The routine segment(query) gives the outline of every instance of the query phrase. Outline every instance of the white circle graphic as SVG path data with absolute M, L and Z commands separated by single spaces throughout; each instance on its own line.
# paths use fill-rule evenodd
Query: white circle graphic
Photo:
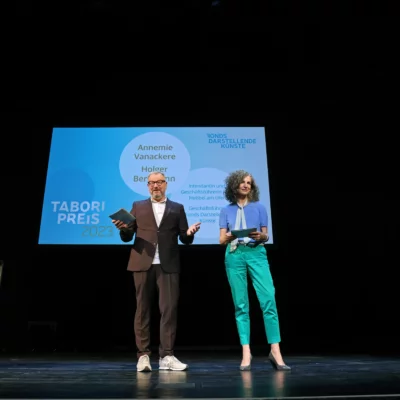
M 150 173 L 156 171 L 161 171 L 166 177 L 168 184 L 166 192 L 168 194 L 178 190 L 185 182 L 190 169 L 190 156 L 188 151 L 184 144 L 177 138 L 164 132 L 148 132 L 137 137 L 127 144 L 121 154 L 119 166 L 122 178 L 128 187 L 135 192 L 145 196 L 149 194 L 147 183 L 147 178 Z

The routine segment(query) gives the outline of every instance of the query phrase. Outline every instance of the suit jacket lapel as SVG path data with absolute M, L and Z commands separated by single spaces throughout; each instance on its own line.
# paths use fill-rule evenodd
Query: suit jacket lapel
M 150 197 L 147 202 L 147 207 L 149 208 L 148 212 L 150 216 L 149 218 L 151 219 L 154 224 L 154 225 L 157 230 L 157 223 L 154 214 L 152 203 Z
M 166 205 L 164 213 L 161 221 L 160 222 L 160 228 L 161 226 L 165 220 L 171 210 L 171 203 L 167 198 L 166 203 Z

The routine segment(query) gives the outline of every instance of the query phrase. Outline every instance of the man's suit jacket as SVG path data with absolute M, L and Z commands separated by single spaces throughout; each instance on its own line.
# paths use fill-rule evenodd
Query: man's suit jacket
M 130 257 L 127 269 L 131 271 L 145 271 L 149 269 L 152 264 L 156 249 L 157 243 L 159 247 L 159 255 L 162 269 L 169 273 L 180 272 L 180 265 L 178 237 L 183 244 L 192 244 L 195 235 L 187 236 L 188 223 L 186 215 L 183 205 L 167 199 L 163 217 L 158 228 L 154 215 L 151 199 L 134 202 L 130 213 L 137 219 L 126 228 L 120 230 L 121 241 L 130 242 L 135 234 L 135 239 L 131 249 Z

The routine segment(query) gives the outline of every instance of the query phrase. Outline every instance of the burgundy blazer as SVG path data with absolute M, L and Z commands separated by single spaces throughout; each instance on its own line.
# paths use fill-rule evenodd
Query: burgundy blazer
M 125 229 L 120 230 L 120 237 L 123 242 L 128 242 L 135 238 L 131 251 L 127 269 L 130 271 L 145 271 L 149 269 L 152 263 L 157 245 L 158 243 L 161 266 L 166 272 L 174 273 L 180 271 L 180 263 L 178 239 L 184 244 L 192 244 L 195 235 L 187 236 L 188 223 L 186 215 L 183 205 L 167 199 L 165 212 L 158 228 L 154 215 L 151 200 L 150 199 L 134 202 L 130 213 L 135 216 L 136 220 Z

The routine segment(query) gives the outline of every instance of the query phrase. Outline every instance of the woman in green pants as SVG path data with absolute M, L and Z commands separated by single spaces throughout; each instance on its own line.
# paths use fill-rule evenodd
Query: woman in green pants
M 220 244 L 227 245 L 225 255 L 225 263 L 228 280 L 231 288 L 235 311 L 236 322 L 243 353 L 240 370 L 250 370 L 251 366 L 249 306 L 247 283 L 247 274 L 249 274 L 256 292 L 262 310 L 268 343 L 271 344 L 269 359 L 274 368 L 280 370 L 290 370 L 290 367 L 285 364 L 282 357 L 279 344 L 281 342 L 278 315 L 275 300 L 275 290 L 264 245 L 268 240 L 268 218 L 266 208 L 259 201 L 259 189 L 250 173 L 240 170 L 231 173 L 226 179 L 225 196 L 230 203 L 220 210 Z M 230 231 L 241 229 L 256 228 L 256 232 L 251 232 L 248 237 L 235 237 Z

